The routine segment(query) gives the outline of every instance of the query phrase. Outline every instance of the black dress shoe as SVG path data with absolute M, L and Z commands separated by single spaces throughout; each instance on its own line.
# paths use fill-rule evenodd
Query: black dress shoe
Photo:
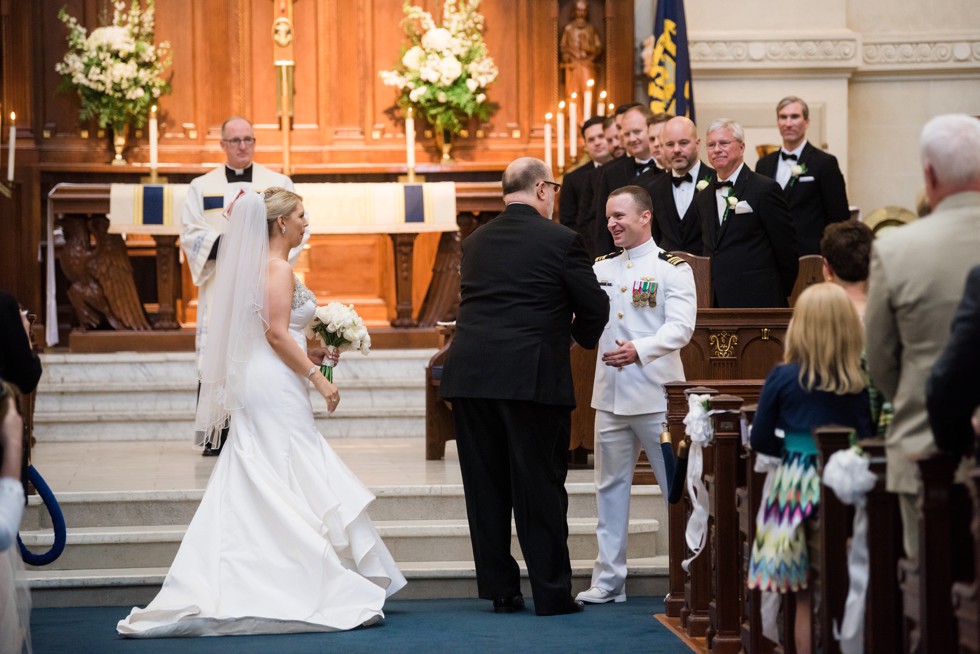
M 202 453 L 202 456 L 207 457 L 215 457 L 219 455 L 221 451 L 221 448 L 212 448 L 210 444 L 206 444 Z
M 536 614 L 540 616 L 549 616 L 570 614 L 582 612 L 585 608 L 585 603 L 579 600 L 571 600 L 569 604 L 565 608 L 554 611 L 544 612 L 537 612 Z
M 499 614 L 514 613 L 525 609 L 525 603 L 522 594 L 519 593 L 513 596 L 493 600 L 494 612 Z

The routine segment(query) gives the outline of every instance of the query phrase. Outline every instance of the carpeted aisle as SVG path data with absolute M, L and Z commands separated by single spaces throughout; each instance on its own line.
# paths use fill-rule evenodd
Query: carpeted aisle
M 341 633 L 185 639 L 123 640 L 116 636 L 115 623 L 129 612 L 122 607 L 35 609 L 32 614 L 33 647 L 36 654 L 70 653 L 75 654 L 129 652 L 144 654 L 196 653 L 247 654 L 341 652 L 345 653 L 422 652 L 434 654 L 445 652 L 561 652 L 565 654 L 576 652 L 667 654 L 688 654 L 691 650 L 651 615 L 663 612 L 663 597 L 631 597 L 626 603 L 589 606 L 581 614 L 552 617 L 535 617 L 532 610 L 512 615 L 495 615 L 485 600 L 392 600 L 386 606 L 386 622 L 380 626 Z

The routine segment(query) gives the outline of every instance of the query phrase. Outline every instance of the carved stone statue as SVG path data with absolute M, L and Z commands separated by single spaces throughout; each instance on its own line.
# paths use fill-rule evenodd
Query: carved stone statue
M 588 79 L 596 79 L 596 61 L 602 50 L 602 45 L 598 32 L 589 21 L 589 9 L 587 0 L 576 0 L 574 8 L 574 17 L 563 29 L 559 47 L 565 82 L 565 95 L 570 96 L 572 92 L 577 92 L 582 99 Z

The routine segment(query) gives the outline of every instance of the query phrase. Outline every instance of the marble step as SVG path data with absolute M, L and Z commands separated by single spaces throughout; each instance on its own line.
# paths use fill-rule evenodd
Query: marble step
M 184 525 L 146 525 L 141 526 L 68 528 L 66 547 L 61 556 L 45 568 L 67 570 L 125 567 L 145 567 L 170 566 L 185 532 Z M 376 521 L 375 526 L 396 561 L 429 561 L 466 560 L 472 556 L 468 525 L 465 520 L 418 520 Z M 568 520 L 569 529 L 568 546 L 572 559 L 594 559 L 597 553 L 595 518 L 573 518 Z M 628 558 L 657 554 L 657 533 L 661 525 L 656 519 L 632 519 L 629 528 Z M 22 541 L 32 552 L 43 552 L 50 548 L 54 538 L 51 533 L 21 532 Z M 519 554 L 520 548 L 512 525 L 512 551 Z
M 82 441 L 143 441 L 164 440 L 193 442 L 193 411 L 182 410 L 136 411 L 120 411 L 35 413 L 34 432 L 36 439 L 47 442 Z M 343 403 L 333 415 L 327 415 L 325 407 L 314 406 L 317 429 L 329 438 L 424 437 L 425 406 L 411 407 L 402 406 L 384 407 L 351 407 Z
M 131 606 L 145 606 L 158 592 L 167 572 L 167 567 L 145 567 L 123 568 L 111 568 L 71 570 L 28 570 L 25 575 L 32 587 L 32 600 L 35 608 L 83 606 L 120 606 L 120 620 Z M 394 597 L 400 599 L 464 598 L 477 596 L 475 573 L 472 560 L 400 563 L 399 567 L 410 583 Z M 628 596 L 664 595 L 667 591 L 668 575 L 668 557 L 663 555 L 629 559 L 626 589 Z M 572 560 L 573 594 L 590 587 L 593 559 Z M 522 576 L 522 589 L 525 596 L 531 596 L 524 562 L 519 560 Z M 601 610 L 601 607 L 590 607 L 586 610 Z
M 154 380 L 142 381 L 63 382 L 52 384 L 38 392 L 35 415 L 48 416 L 63 413 L 104 412 L 127 413 L 139 412 L 180 411 L 192 415 L 196 409 L 197 381 Z M 337 383 L 341 390 L 343 408 L 414 407 L 424 406 L 425 396 L 424 377 L 411 378 L 361 379 L 338 378 Z M 325 412 L 326 406 L 321 396 L 311 389 L 311 397 L 316 411 Z
M 75 528 L 122 527 L 129 525 L 185 525 L 189 523 L 201 500 L 204 490 L 125 491 L 56 493 L 67 526 Z M 380 521 L 438 519 L 461 520 L 466 518 L 465 502 L 461 484 L 428 486 L 388 486 L 371 488 L 377 499 L 367 508 L 372 519 Z M 667 512 L 658 486 L 632 486 L 631 499 L 631 518 L 656 519 L 666 525 Z M 569 499 L 568 518 L 589 518 L 597 515 L 594 484 L 589 483 L 568 483 L 566 487 Z M 52 528 L 47 510 L 36 495 L 29 498 L 21 525 L 22 531 L 33 532 Z

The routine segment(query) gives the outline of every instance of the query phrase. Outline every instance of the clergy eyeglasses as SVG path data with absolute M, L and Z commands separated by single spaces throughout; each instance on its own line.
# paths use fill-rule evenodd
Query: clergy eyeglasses
M 230 144 L 235 147 L 237 147 L 243 144 L 247 146 L 251 146 L 255 144 L 256 140 L 254 137 L 247 137 L 241 138 L 238 137 L 230 139 L 222 139 L 223 142 Z

